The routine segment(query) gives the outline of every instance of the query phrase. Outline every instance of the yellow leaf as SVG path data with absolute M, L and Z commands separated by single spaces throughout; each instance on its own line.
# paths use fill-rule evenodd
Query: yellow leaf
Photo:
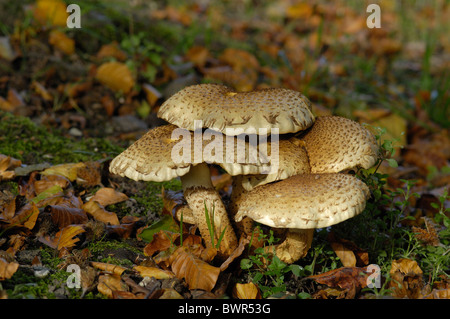
M 69 225 L 58 232 L 53 239 L 52 239 L 47 236 L 39 238 L 41 242 L 55 249 L 60 250 L 63 248 L 69 248 L 74 246 L 80 239 L 75 237 L 81 233 L 86 232 L 81 225 Z
M 101 293 L 109 297 L 109 298 L 113 298 L 113 292 L 118 291 L 122 291 L 123 292 L 128 291 L 128 289 L 127 285 L 123 282 L 122 282 L 120 277 L 114 275 L 107 274 L 99 276 L 97 290 Z
M 138 266 L 134 266 L 133 269 L 138 272 L 143 277 L 153 277 L 156 279 L 166 279 L 173 278 L 174 276 L 173 272 L 163 270 L 155 267 Z
M 115 213 L 107 211 L 104 207 L 97 202 L 95 201 L 90 201 L 83 204 L 82 209 L 92 216 L 97 220 L 103 222 L 107 224 L 116 225 L 120 225 L 119 219 Z
M 11 278 L 15 272 L 16 272 L 19 266 L 19 264 L 15 262 L 12 262 L 10 263 L 5 260 L 6 259 L 0 258 L 0 281 L 3 280 Z
M 34 17 L 42 24 L 48 24 L 55 26 L 61 26 L 65 27 L 67 23 L 68 14 L 66 11 L 66 5 L 63 1 L 57 0 L 38 0 L 34 8 L 33 13 Z
M 99 262 L 90 262 L 91 266 L 100 270 L 102 270 L 105 272 L 110 273 L 117 276 L 121 276 L 124 271 L 128 269 L 117 265 Z
M 84 167 L 86 165 L 83 163 L 67 163 L 69 164 L 64 164 L 56 165 L 46 169 L 40 174 L 45 175 L 58 175 L 63 176 L 67 178 L 71 181 L 72 181 L 76 180 L 77 176 L 77 170 L 80 168 Z
M 111 89 L 115 91 L 121 91 L 124 93 L 130 92 L 133 87 L 135 83 L 131 72 L 127 66 L 123 63 L 117 62 L 108 62 L 101 65 L 97 70 L 96 79 L 103 84 L 107 86 Z
M 313 8 L 310 4 L 301 2 L 288 7 L 286 14 L 286 17 L 296 19 L 294 18 L 305 19 L 311 17 L 311 16 L 313 12 Z
M 75 41 L 67 36 L 67 35 L 57 30 L 54 30 L 50 32 L 49 39 L 49 43 L 57 49 L 66 54 L 69 55 L 73 54 L 75 50 Z
M 256 285 L 250 282 L 251 283 L 243 284 L 237 283 L 234 288 L 233 291 L 233 296 L 239 299 L 261 299 L 260 291 Z

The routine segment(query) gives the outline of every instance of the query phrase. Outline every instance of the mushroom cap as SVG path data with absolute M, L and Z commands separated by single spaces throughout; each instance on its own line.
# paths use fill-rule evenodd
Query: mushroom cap
M 242 186 L 248 191 L 255 187 L 276 181 L 285 179 L 294 175 L 310 173 L 311 169 L 310 170 L 309 160 L 306 151 L 302 146 L 295 143 L 290 139 L 279 139 L 278 156 L 278 168 L 275 172 L 267 174 L 251 175 L 242 176 Z M 272 157 L 277 157 L 273 155 L 271 152 Z M 272 158 L 273 161 L 277 159 Z
M 144 135 L 111 161 L 110 171 L 115 174 L 135 180 L 153 181 L 162 182 L 187 174 L 191 167 L 204 162 L 210 164 L 217 164 L 222 167 L 231 175 L 259 174 L 266 169 L 264 163 L 270 163 L 266 153 L 260 153 L 257 148 L 255 152 L 250 152 L 251 147 L 260 147 L 245 140 L 240 141 L 244 144 L 239 144 L 236 137 L 227 137 L 220 133 L 209 130 L 193 132 L 169 124 L 151 129 Z M 234 156 L 229 158 L 226 154 L 232 146 Z M 244 155 L 242 157 L 242 150 L 239 145 L 243 145 Z M 200 138 L 200 142 L 196 143 L 195 138 Z M 189 152 L 185 158 L 184 150 Z M 258 154 L 255 158 L 250 154 Z M 201 147 L 199 150 L 197 145 Z
M 366 201 L 369 196 L 369 189 L 364 183 L 352 175 L 336 173 L 329 174 L 308 174 L 296 175 L 282 181 L 257 187 L 244 194 L 235 218 L 237 222 L 241 221 L 246 215 L 257 222 L 276 228 L 288 228 L 307 229 L 327 227 L 336 224 L 354 216 L 363 211 Z
M 258 90 L 247 92 L 236 92 L 226 86 L 217 84 L 200 84 L 186 87 L 173 95 L 162 104 L 158 112 L 158 116 L 172 124 L 193 131 L 194 127 L 194 120 L 201 120 L 203 127 L 215 130 L 227 135 L 238 135 L 245 132 L 249 129 L 256 131 L 256 134 L 270 134 L 274 128 L 279 129 L 278 134 L 298 132 L 311 126 L 314 121 L 314 116 L 311 111 L 311 102 L 299 92 L 282 88 L 274 88 Z M 260 129 L 268 129 L 266 131 Z
M 322 116 L 317 118 L 313 126 L 300 138 L 304 141 L 308 156 L 312 173 L 335 173 L 360 166 L 366 169 L 371 167 L 377 162 L 378 148 L 375 138 L 371 132 L 360 124 L 352 120 L 337 116 Z

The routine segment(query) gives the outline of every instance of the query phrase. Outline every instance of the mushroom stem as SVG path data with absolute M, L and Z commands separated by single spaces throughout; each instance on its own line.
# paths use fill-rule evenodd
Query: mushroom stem
M 225 232 L 220 244 L 218 251 L 218 256 L 227 257 L 237 248 L 237 237 L 231 224 L 225 207 L 219 194 L 212 184 L 209 167 L 206 163 L 202 163 L 192 167 L 188 173 L 180 178 L 183 186 L 184 196 L 192 211 L 195 223 L 199 229 L 200 233 L 204 240 L 207 247 L 211 247 L 217 245 L 223 232 Z M 213 242 L 205 215 L 205 206 L 210 219 L 210 227 L 214 223 L 213 236 Z
M 268 252 L 274 251 L 275 255 L 282 261 L 288 264 L 291 264 L 300 259 L 306 256 L 307 253 L 311 246 L 312 241 L 314 232 L 314 229 L 299 229 L 291 228 L 293 229 L 288 229 L 285 240 L 281 244 L 270 246 L 266 248 Z
M 234 221 L 235 220 L 235 216 L 238 211 L 239 206 L 241 202 L 246 191 L 242 185 L 243 179 L 242 175 L 233 176 L 232 183 L 232 189 L 230 198 L 229 211 L 230 219 Z M 254 222 L 251 218 L 245 217 L 239 222 L 235 222 L 235 227 L 239 238 L 243 234 L 249 235 L 253 232 L 254 228 Z

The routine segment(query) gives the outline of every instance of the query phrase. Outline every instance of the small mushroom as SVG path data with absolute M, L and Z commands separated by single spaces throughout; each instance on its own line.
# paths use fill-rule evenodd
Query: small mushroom
M 363 211 L 367 200 L 370 194 L 368 187 L 361 181 L 352 175 L 337 173 L 325 174 L 303 174 L 293 176 L 281 181 L 256 187 L 244 194 L 235 217 L 236 222 L 241 221 L 246 216 L 261 224 L 276 228 L 287 228 L 288 230 L 285 241 L 274 247 L 275 254 L 283 261 L 287 263 L 292 263 L 305 256 L 311 245 L 314 229 L 327 227 L 341 222 L 357 215 Z
M 360 124 L 349 119 L 337 116 L 322 116 L 316 118 L 314 125 L 308 130 L 300 134 L 300 142 L 304 143 L 307 152 L 312 173 L 337 173 L 348 169 L 352 169 L 360 166 L 366 169 L 371 167 L 376 163 L 378 156 L 378 147 L 375 138 L 371 132 Z
M 238 135 L 242 133 L 239 129 L 246 131 L 250 128 L 256 130 L 267 131 L 267 134 L 271 134 L 273 129 L 277 129 L 277 134 L 294 133 L 312 126 L 314 120 L 314 116 L 311 111 L 311 102 L 299 92 L 282 88 L 274 88 L 258 90 L 247 92 L 237 92 L 223 85 L 215 84 L 200 84 L 187 87 L 174 94 L 162 104 L 158 112 L 158 116 L 172 124 L 192 131 L 196 129 L 194 121 L 202 120 L 202 127 L 211 129 L 221 132 L 226 135 Z

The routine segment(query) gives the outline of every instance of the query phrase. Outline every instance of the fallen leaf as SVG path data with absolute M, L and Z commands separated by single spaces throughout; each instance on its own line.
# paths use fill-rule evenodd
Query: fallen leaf
M 72 182 L 76 180 L 77 176 L 77 170 L 85 165 L 84 163 L 69 163 L 65 164 L 61 164 L 50 167 L 41 172 L 41 175 L 60 175 L 65 177 L 71 181 Z
M 261 295 L 259 289 L 256 285 L 251 282 L 250 283 L 244 284 L 237 283 L 233 289 L 233 297 L 240 299 L 261 299 Z
M 137 271 L 142 277 L 153 277 L 156 279 L 167 279 L 172 278 L 175 276 L 172 272 L 160 269 L 155 267 L 139 266 L 135 266 L 134 265 L 133 270 Z
M 53 26 L 57 26 L 66 27 L 68 15 L 66 11 L 66 5 L 63 1 L 57 0 L 38 0 L 35 5 L 33 11 L 33 15 L 36 20 L 40 23 L 44 25 L 49 24 Z
M 126 60 L 127 56 L 126 56 L 125 52 L 120 49 L 118 43 L 114 41 L 114 42 L 107 44 L 102 45 L 100 49 L 97 54 L 97 58 L 101 59 L 106 58 L 114 58 L 117 60 L 122 62 Z
M 106 224 L 115 225 L 120 225 L 120 223 L 116 213 L 107 211 L 104 207 L 97 202 L 95 201 L 88 201 L 82 205 L 82 209 L 96 220 L 103 222 Z
M 97 186 L 101 184 L 101 163 L 94 161 L 89 161 L 83 163 L 76 168 L 76 180 L 77 184 L 87 187 Z
M 58 30 L 52 30 L 49 35 L 49 43 L 54 47 L 60 51 L 67 55 L 70 55 L 74 53 L 75 49 L 75 41 L 62 32 Z
M 174 253 L 175 256 L 171 265 L 172 270 L 179 279 L 184 278 L 186 281 L 190 289 L 202 289 L 210 292 L 214 287 L 217 281 L 220 272 L 220 268 L 215 267 L 205 262 L 191 253 L 187 252 L 185 248 L 182 247 L 177 249 Z
M 95 268 L 103 271 L 107 273 L 112 274 L 116 276 L 121 276 L 127 269 L 127 268 L 117 265 L 107 263 L 99 262 L 90 262 L 90 265 Z
M 69 248 L 75 246 L 80 239 L 75 237 L 85 231 L 81 225 L 69 225 L 58 232 L 52 240 L 49 236 L 39 237 L 39 241 L 54 249 L 60 250 L 64 248 Z
M 367 252 L 359 248 L 356 244 L 351 241 L 342 238 L 338 238 L 333 232 L 330 232 L 327 238 L 336 254 L 340 259 L 344 267 L 354 267 L 356 266 L 361 267 L 365 266 L 369 264 L 369 257 Z
M 107 274 L 103 274 L 105 275 L 100 275 L 98 281 L 97 290 L 104 295 L 105 295 L 110 298 L 114 298 L 114 292 L 127 292 L 128 290 L 128 286 L 123 282 L 119 276 Z
M 11 278 L 17 270 L 19 266 L 19 263 L 15 262 L 7 262 L 4 258 L 0 257 L 0 281 Z
M 424 229 L 414 226 L 413 225 L 412 230 L 415 234 L 415 237 L 425 245 L 437 246 L 440 244 L 439 237 L 435 228 L 432 222 L 429 218 L 425 217 L 421 217 L 424 219 L 425 223 L 426 229 Z
M 69 207 L 60 205 L 49 205 L 45 207 L 44 211 L 51 214 L 51 218 L 54 224 L 56 224 L 59 228 L 63 228 L 71 224 L 83 224 L 87 222 L 88 218 L 86 214 L 82 209 L 73 207 Z
M 122 202 L 128 199 L 128 196 L 121 192 L 119 192 L 113 189 L 114 188 L 103 187 L 98 190 L 93 197 L 90 198 L 89 201 L 95 201 L 99 203 L 100 205 L 105 206 Z
M 391 280 L 389 286 L 392 291 L 393 296 L 401 298 L 407 298 L 416 299 L 422 296 L 422 289 L 424 288 L 423 275 L 422 271 L 415 260 L 404 258 L 401 259 L 392 261 L 392 266 L 390 272 Z
M 172 214 L 173 217 L 178 221 L 184 220 L 183 223 L 196 224 L 193 216 L 192 211 L 184 198 L 182 191 L 176 191 L 163 189 L 162 191 L 163 209 Z
M 134 79 L 130 70 L 124 63 L 118 62 L 106 62 L 99 67 L 97 71 L 96 78 L 97 80 L 108 87 L 114 91 L 121 91 L 126 94 L 129 93 L 135 84 Z
M 367 272 L 367 268 L 353 267 L 342 267 L 324 273 L 307 277 L 307 278 L 312 279 L 317 282 L 328 286 L 332 288 L 340 288 L 345 290 L 345 298 L 349 299 L 353 299 L 358 292 L 363 288 L 367 286 L 368 278 L 370 274 Z

